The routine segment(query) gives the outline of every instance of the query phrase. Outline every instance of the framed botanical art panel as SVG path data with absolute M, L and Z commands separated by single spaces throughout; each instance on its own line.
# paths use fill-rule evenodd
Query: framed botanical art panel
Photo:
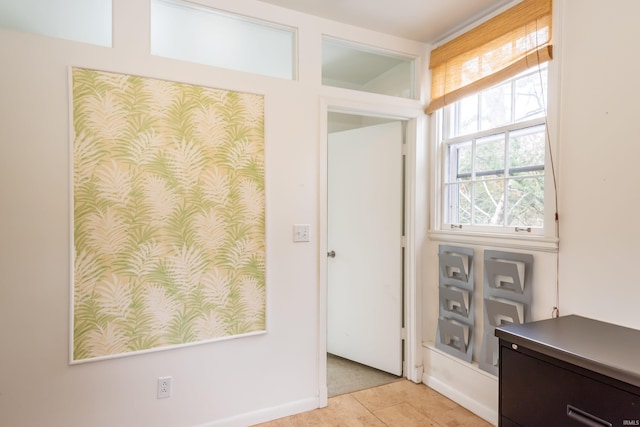
M 80 68 L 71 68 L 72 123 L 73 253 L 71 363 L 94 360 L 260 333 L 266 331 L 264 128 L 264 97 L 260 95 Z

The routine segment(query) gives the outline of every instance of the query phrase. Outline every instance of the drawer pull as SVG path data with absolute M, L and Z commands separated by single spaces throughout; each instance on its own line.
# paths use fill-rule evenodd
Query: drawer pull
M 586 426 L 591 427 L 612 427 L 612 424 L 595 416 L 577 408 L 571 405 L 567 405 L 567 416 L 572 419 L 581 423 Z

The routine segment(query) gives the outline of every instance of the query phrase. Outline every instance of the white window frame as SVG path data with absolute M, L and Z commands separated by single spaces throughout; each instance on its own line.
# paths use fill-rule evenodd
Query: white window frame
M 0 28 L 5 28 L 37 34 L 49 37 L 57 38 L 111 48 L 113 44 L 113 0 L 86 0 L 82 1 L 64 0 L 10 0 L 4 1 L 0 0 Z
M 207 65 L 220 68 L 287 80 L 298 80 L 298 32 L 297 28 L 227 11 L 188 0 L 151 0 L 150 35 L 150 50 L 152 55 Z M 277 35 L 276 40 L 267 36 L 271 34 Z M 171 13 L 167 13 L 166 8 L 172 8 Z M 163 21 L 168 21 L 169 25 L 164 25 Z
M 549 251 L 556 252 L 558 243 L 557 229 L 554 219 L 557 207 L 555 198 L 557 189 L 554 174 L 555 165 L 551 163 L 551 151 L 555 152 L 555 140 L 557 136 L 554 128 L 557 98 L 555 86 L 558 76 L 558 66 L 552 61 L 548 64 L 547 111 L 546 117 L 501 127 L 479 132 L 473 135 L 489 135 L 511 130 L 533 126 L 542 123 L 546 124 L 545 163 L 544 179 L 545 183 L 544 198 L 544 226 L 530 231 L 516 231 L 515 227 L 500 227 L 469 225 L 458 228 L 445 223 L 445 182 L 447 147 L 444 143 L 445 116 L 443 108 L 431 116 L 431 154 L 433 168 L 431 174 L 431 214 L 429 235 L 432 240 L 466 243 L 478 243 L 494 241 L 505 247 Z M 459 140 L 470 140 L 470 135 L 460 136 Z
M 322 85 L 353 90 L 368 93 L 384 95 L 413 100 L 417 98 L 419 93 L 418 89 L 419 83 L 416 78 L 417 74 L 417 57 L 383 49 L 360 44 L 356 42 L 332 36 L 322 34 L 322 60 L 321 73 Z M 344 80 L 336 80 L 326 75 L 329 68 L 335 69 L 337 65 L 344 69 L 351 69 L 355 60 L 367 62 L 379 58 L 386 58 L 397 62 L 393 68 L 388 69 L 381 73 L 364 73 L 368 81 L 361 81 L 365 77 L 358 78 L 359 82 Z M 398 74 L 396 68 L 406 66 L 408 75 Z

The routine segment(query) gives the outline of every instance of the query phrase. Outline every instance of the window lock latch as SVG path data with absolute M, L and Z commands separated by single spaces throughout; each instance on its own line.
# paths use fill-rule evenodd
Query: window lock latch
M 518 232 L 531 232 L 531 227 L 525 227 L 527 228 L 521 227 L 515 227 L 515 231 Z
M 451 229 L 461 229 L 463 226 L 460 224 L 452 224 L 450 225 Z

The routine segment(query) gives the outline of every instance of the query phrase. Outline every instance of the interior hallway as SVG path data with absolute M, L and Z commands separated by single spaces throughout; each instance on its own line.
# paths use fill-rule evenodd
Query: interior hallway
M 329 399 L 328 407 L 319 409 L 261 424 L 260 427 L 296 427 L 319 426 L 337 426 L 406 427 L 410 426 L 423 427 L 490 427 L 491 425 L 459 405 L 424 385 L 405 380 L 401 380 L 377 387 L 337 396 Z

